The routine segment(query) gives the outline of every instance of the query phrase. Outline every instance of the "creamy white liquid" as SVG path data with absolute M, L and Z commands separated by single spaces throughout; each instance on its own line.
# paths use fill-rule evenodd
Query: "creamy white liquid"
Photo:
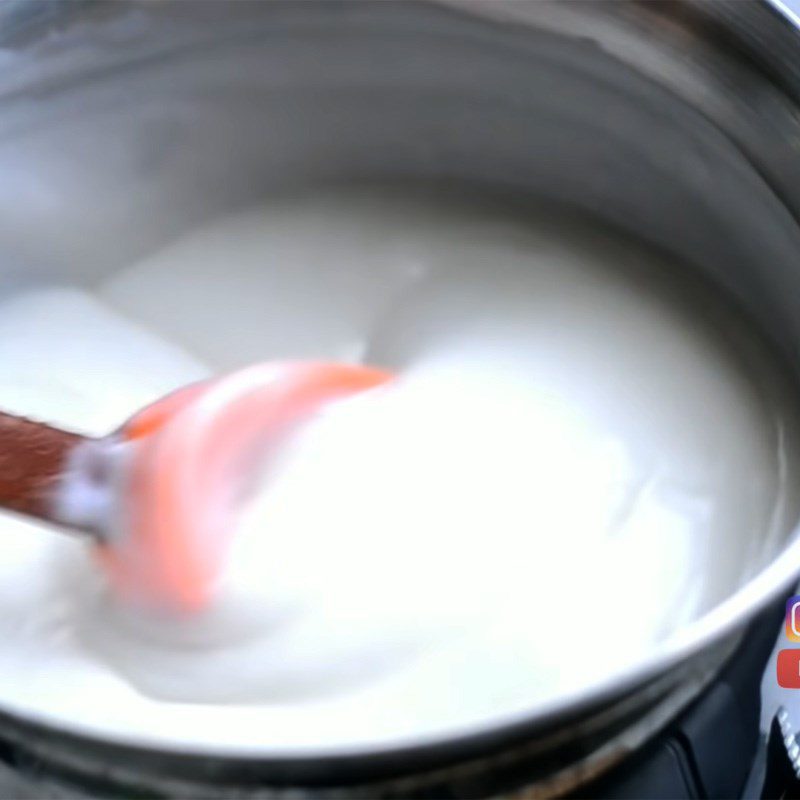
M 770 356 L 741 322 L 669 266 L 590 227 L 511 215 L 504 209 L 413 197 L 343 194 L 276 202 L 210 225 L 89 291 L 38 288 L 0 304 L 0 405 L 97 434 L 113 427 L 143 403 L 197 377 L 271 357 L 362 359 L 400 371 L 396 384 L 337 405 L 310 423 L 270 465 L 261 493 L 244 514 L 218 602 L 208 612 L 188 621 L 157 617 L 114 603 L 82 546 L 9 517 L 8 548 L 0 554 L 0 704 L 47 709 L 49 717 L 116 736 L 245 750 L 348 746 L 436 734 L 523 711 L 597 683 L 648 654 L 674 630 L 713 606 L 759 569 L 768 543 L 787 534 L 798 514 L 798 422 L 793 395 Z

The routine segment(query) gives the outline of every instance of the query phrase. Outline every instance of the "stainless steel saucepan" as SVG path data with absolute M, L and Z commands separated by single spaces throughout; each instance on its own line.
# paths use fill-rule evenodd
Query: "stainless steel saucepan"
M 464 2 L 280 2 L 76 2 L 9 0 L 0 7 L 0 291 L 45 278 L 88 281 L 154 251 L 191 226 L 280 190 L 341 180 L 466 183 L 475 191 L 499 189 L 576 208 L 684 261 L 736 300 L 782 351 L 788 371 L 800 367 L 800 38 L 787 9 L 759 2 L 658 3 L 471 0 Z M 762 546 L 763 562 L 720 603 L 641 663 L 579 695 L 442 737 L 326 752 L 270 753 L 254 741 L 239 751 L 164 740 L 156 729 L 148 740 L 127 738 L 100 710 L 92 730 L 53 716 L 46 707 L 3 706 L 0 739 L 48 770 L 50 782 L 156 793 L 216 796 L 225 791 L 263 792 L 263 785 L 302 787 L 311 794 L 364 796 L 469 795 L 488 771 L 503 775 L 506 789 L 526 785 L 532 797 L 564 792 L 608 768 L 655 734 L 712 680 L 758 612 L 781 598 L 800 573 L 800 541 L 794 535 Z M 743 567 L 744 554 L 731 546 L 718 558 Z

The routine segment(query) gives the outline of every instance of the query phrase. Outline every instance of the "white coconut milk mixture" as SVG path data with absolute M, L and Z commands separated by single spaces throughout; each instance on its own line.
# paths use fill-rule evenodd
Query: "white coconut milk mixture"
M 654 257 L 591 227 L 548 221 L 494 207 L 414 196 L 334 193 L 279 201 L 220 220 L 93 287 L 41 286 L 0 302 L 0 406 L 91 433 L 108 432 L 141 405 L 186 382 L 270 357 L 359 360 L 399 370 L 396 384 L 333 406 L 307 426 L 271 466 L 262 492 L 244 515 L 220 597 L 208 612 L 184 621 L 122 607 L 110 597 L 83 544 L 9 516 L 0 557 L 0 706 L 38 711 L 52 721 L 123 738 L 240 750 L 334 748 L 453 731 L 489 718 L 512 715 L 597 682 L 647 654 L 674 630 L 720 601 L 761 566 L 764 543 L 787 534 L 798 514 L 798 423 L 794 398 L 775 361 L 737 317 Z

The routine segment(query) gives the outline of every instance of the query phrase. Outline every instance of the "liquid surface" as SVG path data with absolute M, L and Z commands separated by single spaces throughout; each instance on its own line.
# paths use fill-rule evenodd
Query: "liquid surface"
M 580 692 L 645 657 L 676 630 L 720 602 L 763 565 L 798 517 L 798 425 L 794 396 L 773 359 L 740 319 L 670 265 L 590 226 L 442 199 L 353 193 L 288 199 L 218 221 L 92 288 L 41 287 L 0 302 L 0 405 L 91 433 L 105 433 L 146 402 L 186 382 L 262 359 L 300 357 L 360 360 L 397 369 L 394 385 L 338 404 L 306 426 L 268 469 L 260 495 L 245 511 L 218 603 L 197 618 L 183 621 L 120 606 L 110 598 L 84 547 L 9 516 L 6 550 L 0 554 L 0 704 L 16 708 L 46 708 L 48 716 L 110 735 L 215 748 L 293 750 L 384 743 L 458 730 Z

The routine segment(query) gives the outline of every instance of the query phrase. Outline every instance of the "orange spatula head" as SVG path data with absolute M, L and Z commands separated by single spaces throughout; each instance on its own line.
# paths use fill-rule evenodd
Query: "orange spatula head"
M 121 532 L 100 548 L 100 558 L 115 587 L 126 596 L 187 611 L 203 607 L 212 597 L 235 527 L 235 511 L 240 502 L 244 475 L 251 474 L 270 447 L 292 426 L 301 423 L 329 402 L 381 385 L 391 377 L 386 371 L 363 366 L 332 363 L 279 362 L 253 366 L 221 378 L 184 388 L 144 409 L 121 428 L 121 436 L 130 446 L 119 503 Z

